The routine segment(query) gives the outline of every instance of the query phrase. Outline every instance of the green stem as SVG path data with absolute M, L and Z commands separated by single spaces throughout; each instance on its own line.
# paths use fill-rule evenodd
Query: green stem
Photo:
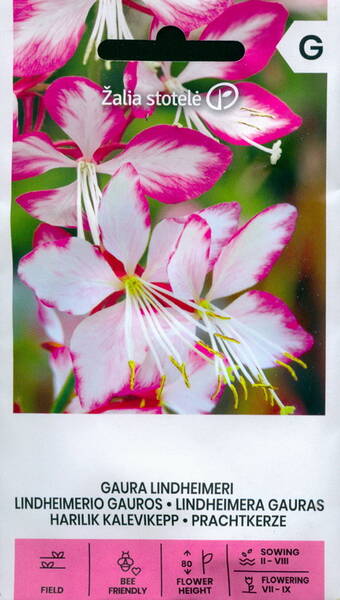
M 62 413 L 65 409 L 71 400 L 74 393 L 75 379 L 73 371 L 71 371 L 66 380 L 62 388 L 54 402 L 51 409 L 51 413 Z

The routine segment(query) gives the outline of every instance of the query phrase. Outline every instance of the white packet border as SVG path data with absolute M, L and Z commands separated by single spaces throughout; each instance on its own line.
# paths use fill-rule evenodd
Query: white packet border
M 337 65 L 340 53 L 340 0 L 329 0 L 328 19 L 329 34 L 327 176 L 327 259 L 326 416 L 305 416 L 281 418 L 274 416 L 174 416 L 153 417 L 149 415 L 13 415 L 12 408 L 12 258 L 10 224 L 11 148 L 12 138 L 12 0 L 2 0 L 0 7 L 0 184 L 0 476 L 0 597 L 4 600 L 12 600 L 14 592 L 14 538 L 175 539 L 254 539 L 320 540 L 326 543 L 326 600 L 340 600 L 340 526 L 340 402 L 338 390 L 340 358 L 340 70 Z M 119 528 L 51 528 L 45 514 L 15 514 L 13 499 L 15 495 L 96 495 L 100 480 L 161 480 L 234 481 L 239 497 L 303 497 L 326 498 L 325 513 L 289 514 L 287 528 L 282 530 L 193 528 L 184 525 L 173 529 Z

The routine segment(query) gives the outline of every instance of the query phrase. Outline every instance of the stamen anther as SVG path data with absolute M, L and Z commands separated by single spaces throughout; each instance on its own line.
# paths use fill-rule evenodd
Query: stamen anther
M 235 386 L 236 385 L 234 385 L 230 383 L 229 386 L 233 394 L 234 398 L 234 409 L 237 410 L 239 406 L 239 398 L 237 390 Z
M 186 387 L 190 388 L 190 382 L 189 377 L 186 370 L 186 366 L 185 363 L 180 364 L 173 356 L 169 356 L 169 359 L 171 363 L 176 367 L 181 374 L 185 383 Z
M 221 353 L 215 350 L 208 345 L 200 341 L 199 343 L 199 347 L 200 346 L 212 353 L 214 355 L 224 360 L 224 355 Z
M 294 406 L 285 406 L 280 409 L 280 415 L 291 415 L 295 413 L 296 409 L 296 407 Z
M 289 353 L 285 352 L 284 355 L 284 356 L 301 366 L 302 368 L 307 369 L 308 367 L 308 366 L 305 362 L 300 359 Z
M 240 376 L 239 381 L 243 390 L 244 394 L 244 397 L 245 403 L 248 399 L 248 388 L 245 380 L 243 376 Z
M 162 405 L 162 396 L 164 389 L 166 381 L 166 377 L 164 374 L 161 378 L 161 382 L 159 387 L 156 392 L 156 398 L 159 403 L 159 405 Z
M 248 123 L 244 121 L 238 121 L 239 124 L 247 126 L 257 130 L 258 131 L 263 131 L 260 127 L 253 124 Z
M 136 369 L 136 365 L 135 361 L 131 360 L 127 362 L 129 363 L 128 364 L 130 369 L 130 389 L 133 390 L 134 390 L 135 385 Z
M 216 390 L 213 395 L 212 398 L 213 401 L 217 399 L 221 391 L 223 383 L 225 378 L 223 376 L 219 375 L 218 378 L 218 384 Z
M 233 342 L 239 344 L 240 344 L 240 341 L 236 340 L 235 338 L 229 337 L 219 333 L 214 333 L 215 337 L 228 341 Z
M 276 360 L 275 363 L 283 367 L 287 370 L 288 370 L 294 380 L 297 381 L 298 379 L 298 378 L 294 370 L 290 365 L 283 362 L 279 360 Z

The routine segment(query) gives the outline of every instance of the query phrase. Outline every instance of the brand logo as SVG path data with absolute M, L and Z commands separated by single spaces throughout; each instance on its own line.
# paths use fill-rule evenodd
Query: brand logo
M 207 105 L 214 111 L 222 111 L 230 109 L 237 101 L 239 97 L 239 92 L 237 88 L 234 84 L 225 82 L 214 85 L 209 91 L 206 98 Z

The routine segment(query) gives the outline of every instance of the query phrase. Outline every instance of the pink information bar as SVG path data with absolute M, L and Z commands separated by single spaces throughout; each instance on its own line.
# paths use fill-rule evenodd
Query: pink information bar
M 191 541 L 121 540 L 38 540 L 18 539 L 16 543 L 15 600 L 61 599 L 66 600 L 111 600 L 115 598 L 157 600 L 204 599 L 225 600 L 324 600 L 324 546 L 323 542 L 269 541 Z

